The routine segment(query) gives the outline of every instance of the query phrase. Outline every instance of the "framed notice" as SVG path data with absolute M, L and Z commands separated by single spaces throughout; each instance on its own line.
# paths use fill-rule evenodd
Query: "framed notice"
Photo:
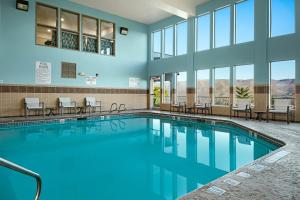
M 47 62 L 42 62 L 38 61 L 36 62 L 35 73 L 35 80 L 36 84 L 47 85 L 47 84 L 51 84 L 51 63 Z
M 93 86 L 91 85 L 96 85 L 96 83 L 97 77 L 93 76 L 89 76 L 87 77 L 86 78 L 86 85 Z
M 141 84 L 141 79 L 139 78 L 129 78 L 129 88 L 139 88 Z

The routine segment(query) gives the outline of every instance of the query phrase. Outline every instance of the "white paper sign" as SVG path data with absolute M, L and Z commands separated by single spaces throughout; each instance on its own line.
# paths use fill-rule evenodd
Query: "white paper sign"
M 93 76 L 88 76 L 90 77 L 86 77 L 86 85 L 96 85 L 96 83 L 97 77 Z
M 42 62 L 38 61 L 36 62 L 35 75 L 35 80 L 36 84 L 51 84 L 51 63 L 47 62 Z
M 141 83 L 141 79 L 139 78 L 129 78 L 129 88 L 138 88 L 139 87 Z

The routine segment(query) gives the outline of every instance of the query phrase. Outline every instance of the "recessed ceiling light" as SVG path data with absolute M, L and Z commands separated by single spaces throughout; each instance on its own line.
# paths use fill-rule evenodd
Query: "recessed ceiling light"
M 62 23 L 64 20 L 64 18 L 61 18 Z
M 49 29 L 46 31 L 51 32 L 51 30 Z

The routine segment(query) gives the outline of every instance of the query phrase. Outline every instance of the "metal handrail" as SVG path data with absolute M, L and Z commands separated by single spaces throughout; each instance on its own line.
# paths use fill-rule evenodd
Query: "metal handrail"
M 40 175 L 23 167 L 13 163 L 4 159 L 0 158 L 0 166 L 2 166 L 12 170 L 16 171 L 25 175 L 30 176 L 36 179 L 37 185 L 35 200 L 39 200 L 42 186 L 42 181 Z
M 118 110 L 119 111 L 117 112 L 126 111 L 126 109 L 125 104 L 120 104 Z M 123 108 L 123 109 L 120 108 L 124 107 Z
M 118 111 L 118 107 L 117 103 L 113 103 L 111 104 L 110 113 L 111 113 L 115 111 Z M 115 106 L 114 110 L 113 107 L 113 106 Z

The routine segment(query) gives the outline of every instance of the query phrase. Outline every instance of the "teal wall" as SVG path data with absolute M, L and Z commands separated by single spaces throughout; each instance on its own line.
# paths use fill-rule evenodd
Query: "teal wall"
M 251 64 L 255 64 L 255 82 L 257 85 L 262 84 L 268 84 L 269 62 L 273 61 L 288 60 L 292 59 L 296 60 L 296 82 L 300 84 L 300 0 L 296 0 L 296 34 L 287 35 L 269 39 L 268 34 L 268 0 L 255 0 L 255 41 L 236 45 L 233 44 L 233 38 L 231 38 L 231 44 L 230 46 L 199 52 L 195 52 L 195 27 L 194 18 L 188 18 L 188 51 L 187 55 L 177 56 L 170 58 L 166 58 L 159 60 L 151 61 L 151 51 L 148 52 L 148 76 L 160 75 L 167 72 L 171 72 L 188 71 L 188 87 L 195 87 L 194 76 L 194 71 L 198 69 L 212 68 L 217 67 Z M 240 0 L 213 0 L 213 1 L 197 7 L 197 15 L 203 14 L 209 11 L 212 12 L 216 9 L 231 3 L 232 4 Z M 172 17 L 151 25 L 149 28 L 148 37 L 151 38 L 151 32 L 183 20 L 176 17 Z M 231 37 L 233 37 L 234 26 L 231 26 Z M 150 50 L 151 44 L 150 39 L 148 39 L 148 45 Z M 230 7 L 233 14 L 233 6 Z M 213 28 L 211 22 L 211 30 Z M 234 20 L 232 16 L 232 22 Z
M 78 76 L 76 80 L 60 78 L 60 65 L 62 61 L 77 63 L 77 71 L 92 75 L 99 73 L 100 77 L 97 81 L 97 87 L 128 88 L 128 77 L 137 77 L 143 79 L 142 88 L 146 88 L 147 77 L 169 72 L 188 71 L 188 87 L 194 87 L 194 71 L 199 69 L 249 64 L 255 64 L 255 84 L 267 84 L 269 71 L 268 62 L 295 59 L 296 63 L 296 82 L 300 84 L 300 0 L 296 0 L 296 34 L 289 35 L 268 39 L 268 0 L 255 0 L 255 41 L 247 43 L 225 47 L 195 53 L 195 27 L 194 18 L 188 18 L 188 53 L 185 55 L 151 61 L 151 32 L 183 20 L 175 16 L 169 18 L 148 26 L 120 17 L 72 3 L 67 0 L 40 0 L 45 3 L 84 14 L 116 22 L 116 56 L 107 56 L 63 49 L 39 46 L 35 45 L 35 0 L 30 1 L 30 11 L 26 13 L 15 9 L 15 0 L 0 0 L 0 80 L 10 84 L 34 84 L 35 80 L 34 68 L 36 61 L 47 61 L 52 63 L 52 85 L 85 86 L 85 79 Z M 213 10 L 239 0 L 214 0 L 206 4 L 197 7 L 197 15 Z M 119 26 L 129 27 L 129 36 L 123 36 L 119 34 Z
M 97 87 L 124 88 L 128 88 L 128 77 L 135 77 L 144 80 L 140 88 L 146 88 L 147 70 L 147 26 L 130 20 L 76 4 L 66 0 L 43 0 L 39 1 L 50 5 L 110 21 L 116 23 L 116 56 L 106 56 L 102 55 L 42 46 L 35 45 L 35 7 L 36 1 L 30 0 L 30 7 L 29 12 L 18 11 L 15 7 L 15 0 L 1 0 L 2 14 L 1 12 L 2 22 L 0 26 L 0 39 L 0 45 L 4 50 L 1 54 L 2 56 L 0 64 L 0 80 L 7 84 L 35 84 L 35 75 L 34 70 L 36 61 L 52 62 L 52 85 L 77 86 L 85 86 L 85 81 L 83 77 L 77 76 L 77 80 L 60 78 L 62 61 L 77 63 L 77 72 L 83 72 L 87 75 L 94 75 L 99 72 L 100 76 L 97 81 Z M 126 37 L 119 34 L 119 28 L 122 26 L 129 28 L 129 33 Z
M 3 46 L 2 43 L 3 45 L 2 39 L 3 41 L 2 36 L 2 28 L 3 30 L 2 25 L 2 0 L 0 0 L 0 61 L 2 61 L 3 60 L 2 55 L 3 57 L 2 48 L 3 50 Z

